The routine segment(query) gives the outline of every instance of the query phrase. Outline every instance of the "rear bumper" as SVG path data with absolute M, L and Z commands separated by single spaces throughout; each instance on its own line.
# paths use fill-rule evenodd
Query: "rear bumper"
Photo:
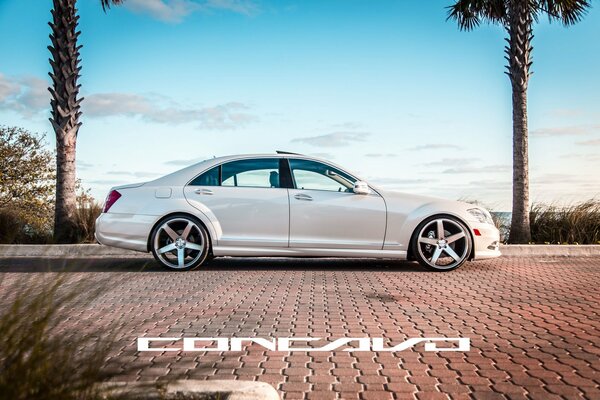
M 113 213 L 102 213 L 97 219 L 95 225 L 95 235 L 96 239 L 100 244 L 115 247 L 143 252 L 148 252 L 147 243 L 150 232 L 156 221 L 156 216 Z
M 471 224 L 474 242 L 474 260 L 479 260 L 499 257 L 501 253 L 499 249 L 500 241 L 500 235 L 498 230 L 495 226 L 488 224 Z M 481 235 L 476 235 L 473 231 L 477 230 Z

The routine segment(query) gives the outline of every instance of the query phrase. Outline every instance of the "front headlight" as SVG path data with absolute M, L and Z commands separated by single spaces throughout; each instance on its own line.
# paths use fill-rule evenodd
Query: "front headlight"
M 471 208 L 473 209 L 468 209 L 467 211 L 473 218 L 479 222 L 494 225 L 494 222 L 491 215 L 487 210 L 479 208 Z

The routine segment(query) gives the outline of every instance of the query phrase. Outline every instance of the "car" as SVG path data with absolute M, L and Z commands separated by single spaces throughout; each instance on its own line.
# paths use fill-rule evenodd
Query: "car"
M 152 181 L 115 187 L 110 190 L 96 223 L 95 237 L 100 244 L 151 253 L 161 265 L 171 270 L 193 270 L 212 258 L 223 256 L 258 257 L 327 257 L 414 259 L 430 271 L 451 271 L 469 261 L 499 257 L 499 233 L 488 210 L 471 204 L 385 190 L 378 188 L 339 166 L 320 158 L 285 152 L 272 154 L 236 155 L 208 159 Z

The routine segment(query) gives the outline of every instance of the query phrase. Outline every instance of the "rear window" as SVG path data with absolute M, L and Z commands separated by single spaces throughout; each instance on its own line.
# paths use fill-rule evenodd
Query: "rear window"
M 220 186 L 220 165 L 211 169 L 196 177 L 190 184 L 192 186 Z

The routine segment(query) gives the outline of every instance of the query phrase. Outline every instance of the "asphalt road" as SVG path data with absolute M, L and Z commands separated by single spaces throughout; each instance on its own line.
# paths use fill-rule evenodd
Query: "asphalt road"
M 151 259 L 0 259 L 0 284 L 5 292 L 20 279 L 49 278 L 64 269 L 71 280 L 90 279 L 110 283 L 91 306 L 66 310 L 65 325 L 70 330 L 94 329 L 118 320 L 122 327 L 105 370 L 117 373 L 116 380 L 154 380 L 182 378 L 259 380 L 275 385 L 285 399 L 382 399 L 405 398 L 431 399 L 462 398 L 491 399 L 600 399 L 600 258 L 508 258 L 470 263 L 450 273 L 425 272 L 416 263 L 368 260 L 330 260 L 218 259 L 198 271 L 179 273 L 163 271 Z M 342 337 L 387 339 L 394 345 L 412 337 L 470 338 L 469 352 L 427 352 L 421 344 L 399 352 L 365 351 L 301 352 L 271 351 L 253 343 L 236 352 L 137 352 L 136 339 L 140 337 L 317 337 L 329 342 Z M 319 348 L 325 342 L 308 344 Z

